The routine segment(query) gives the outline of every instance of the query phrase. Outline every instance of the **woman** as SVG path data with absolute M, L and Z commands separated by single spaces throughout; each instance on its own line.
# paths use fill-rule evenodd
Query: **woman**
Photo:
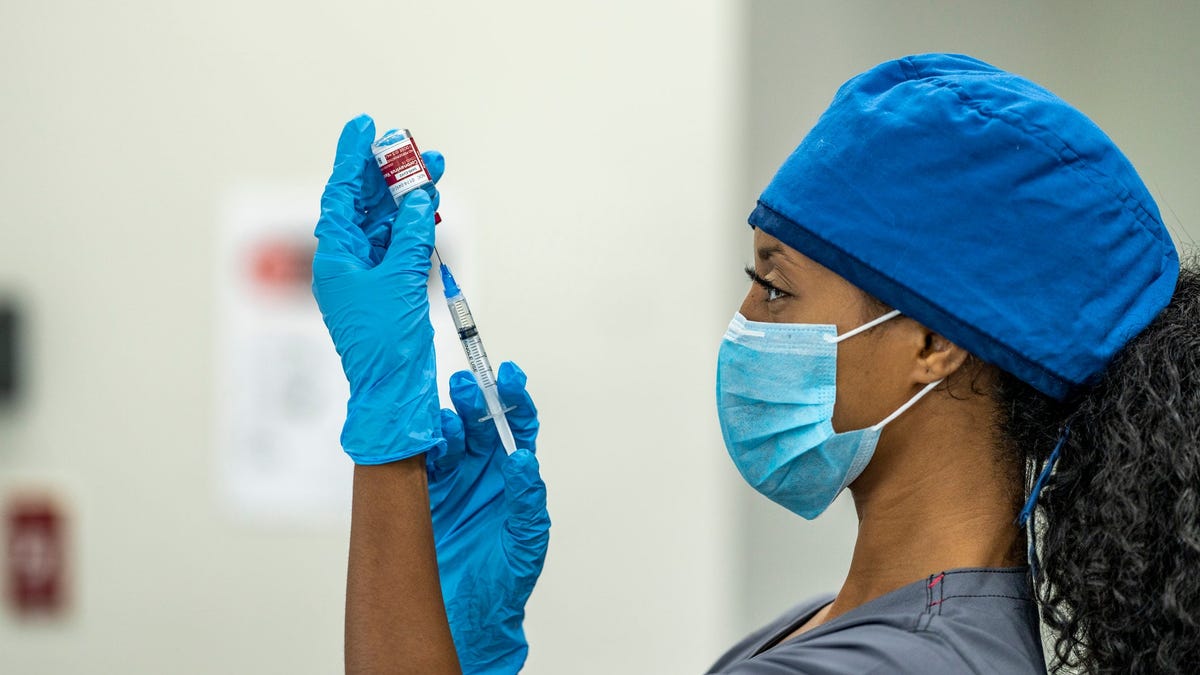
M 969 57 L 933 53 L 885 63 L 849 81 L 767 188 L 750 218 L 756 246 L 751 289 L 722 341 L 717 374 L 718 412 L 727 449 L 744 478 L 764 495 L 805 518 L 815 518 L 848 486 L 861 521 L 850 571 L 838 594 L 805 602 L 727 651 L 711 670 L 722 673 L 1042 672 L 1038 616 L 1055 634 L 1050 666 L 1079 665 L 1089 672 L 1189 672 L 1200 655 L 1200 585 L 1192 571 L 1200 557 L 1200 317 L 1200 278 L 1183 269 L 1151 198 L 1129 163 L 1096 126 L 1049 91 Z M 323 205 L 313 287 L 353 388 L 342 445 L 357 463 L 346 630 L 348 670 L 397 663 L 418 672 L 516 672 L 524 661 L 523 608 L 544 560 L 549 524 L 533 449 L 537 418 L 519 369 L 501 368 L 501 389 L 514 410 L 520 451 L 507 459 L 478 411 L 484 408 L 466 376 L 451 378 L 456 413 L 436 411 L 424 281 L 433 237 L 433 200 L 412 194 L 396 214 L 369 163 L 373 127 L 361 118 L 347 126 Z

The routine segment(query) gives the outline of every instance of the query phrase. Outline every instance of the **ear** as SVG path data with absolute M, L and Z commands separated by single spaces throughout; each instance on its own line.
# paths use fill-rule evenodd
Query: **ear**
M 947 378 L 959 370 L 969 358 L 969 352 L 953 343 L 939 334 L 923 328 L 924 337 L 923 346 L 914 365 L 913 379 L 918 383 L 925 384 Z

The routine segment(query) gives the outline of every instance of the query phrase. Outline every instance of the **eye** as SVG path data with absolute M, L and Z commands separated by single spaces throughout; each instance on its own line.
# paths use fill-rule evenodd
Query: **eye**
M 791 294 L 784 291 L 775 286 L 766 279 L 756 273 L 752 267 L 747 266 L 744 271 L 751 280 L 765 290 L 767 296 L 766 301 L 770 302 L 791 296 Z

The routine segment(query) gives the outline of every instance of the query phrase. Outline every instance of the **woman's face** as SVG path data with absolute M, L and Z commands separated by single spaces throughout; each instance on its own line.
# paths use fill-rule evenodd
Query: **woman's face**
M 823 324 L 836 325 L 839 336 L 885 313 L 869 296 L 836 274 L 757 228 L 754 234 L 754 280 L 739 310 L 747 319 L 761 322 Z M 833 421 L 836 432 L 865 428 L 881 421 L 908 400 L 915 392 L 912 376 L 916 362 L 925 347 L 925 329 L 915 322 L 900 316 L 837 344 L 837 393 Z

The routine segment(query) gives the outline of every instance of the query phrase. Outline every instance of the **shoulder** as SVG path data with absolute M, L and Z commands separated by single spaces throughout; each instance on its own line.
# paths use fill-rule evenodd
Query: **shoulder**
M 798 639 L 786 642 L 752 658 L 733 664 L 718 673 L 722 675 L 845 675 L 851 673 L 867 675 L 897 674 L 934 675 L 980 672 L 1024 672 L 1014 671 L 976 670 L 963 656 L 955 646 L 937 631 L 911 631 L 885 625 L 850 627 L 827 634 L 820 640 Z
M 709 673 L 725 672 L 732 665 L 746 661 L 789 633 L 823 607 L 831 602 L 835 597 L 832 593 L 811 598 L 791 608 L 765 625 L 750 633 L 727 650 L 711 667 Z
M 924 579 L 861 606 L 798 637 L 772 646 L 786 622 L 779 620 L 757 632 L 719 661 L 712 672 L 730 675 L 777 675 L 802 673 L 813 675 L 856 673 L 917 673 L 935 675 L 943 673 L 1044 673 L 1037 621 L 1023 570 L 953 570 Z
M 1026 568 L 1006 568 L 1002 569 L 970 569 L 947 571 L 932 578 L 927 593 L 926 607 L 917 620 L 916 630 L 936 636 L 975 672 L 1045 672 L 1038 618 Z

